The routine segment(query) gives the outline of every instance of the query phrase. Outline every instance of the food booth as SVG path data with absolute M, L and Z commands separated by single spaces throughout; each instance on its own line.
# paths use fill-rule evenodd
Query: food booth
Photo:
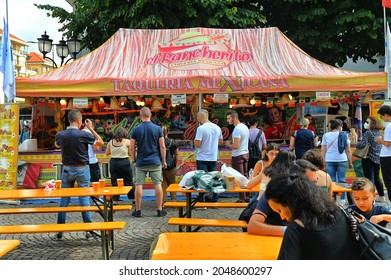
M 180 150 L 180 157 L 177 175 L 179 177 L 195 167 L 195 154 L 193 142 L 197 126 L 196 115 L 200 108 L 210 111 L 210 119 L 222 128 L 224 140 L 230 139 L 233 128 L 227 125 L 225 114 L 230 109 L 237 110 L 242 121 L 246 122 L 250 117 L 257 116 L 262 126 L 270 121 L 270 108 L 278 108 L 283 118 L 284 129 L 278 138 L 269 140 L 286 145 L 296 123 L 306 112 L 318 108 L 316 115 L 319 119 L 319 133 L 323 134 L 329 109 L 337 107 L 344 110 L 340 103 L 358 100 L 368 91 L 379 91 L 387 89 L 387 75 L 383 73 L 369 73 L 348 71 L 325 64 L 307 55 L 276 28 L 240 29 L 187 28 L 183 29 L 147 30 L 120 29 L 98 49 L 62 67 L 40 75 L 16 80 L 16 97 L 33 98 L 31 130 L 32 138 L 37 139 L 37 150 L 19 152 L 18 160 L 39 166 L 38 186 L 44 181 L 58 177 L 61 166 L 61 151 L 53 149 L 54 135 L 67 126 L 66 113 L 73 108 L 79 108 L 85 117 L 94 121 L 96 129 L 107 143 L 118 125 L 127 128 L 129 132 L 139 123 L 138 112 L 142 106 L 149 106 L 153 114 L 152 121 L 159 125 L 166 125 L 170 127 L 169 137 L 176 139 Z M 104 178 L 109 178 L 108 158 L 103 151 L 98 154 Z M 219 162 L 230 164 L 231 150 L 220 148 Z M 21 187 L 37 187 L 30 185 Z

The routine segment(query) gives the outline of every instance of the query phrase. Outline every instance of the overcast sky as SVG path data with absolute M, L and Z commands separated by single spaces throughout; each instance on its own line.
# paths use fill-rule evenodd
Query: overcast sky
M 53 44 L 57 44 L 61 38 L 61 34 L 58 30 L 60 27 L 57 20 L 47 16 L 45 11 L 41 10 L 34 6 L 34 4 L 47 4 L 64 8 L 69 11 L 72 11 L 72 7 L 64 0 L 8 0 L 8 16 L 9 32 L 14 35 L 25 41 L 35 41 L 46 31 L 52 40 L 53 38 Z M 6 0 L 0 0 L 0 13 L 1 19 L 0 28 L 3 29 L 3 18 L 6 18 Z M 37 44 L 30 44 L 29 51 L 34 51 L 39 53 L 37 46 Z

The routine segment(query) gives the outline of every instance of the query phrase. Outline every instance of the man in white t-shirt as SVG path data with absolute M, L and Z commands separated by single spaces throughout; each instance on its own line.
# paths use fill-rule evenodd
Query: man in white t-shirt
M 233 168 L 248 178 L 248 166 L 249 154 L 248 147 L 249 135 L 249 131 L 248 127 L 244 124 L 240 122 L 237 111 L 229 111 L 227 114 L 227 120 L 228 124 L 236 126 L 235 127 L 232 133 L 232 142 L 228 141 L 225 144 L 225 146 L 232 149 L 232 153 L 231 164 Z M 236 202 L 249 202 L 249 193 L 239 193 L 239 200 Z
M 384 136 L 379 136 L 376 138 L 376 142 L 383 145 L 380 152 L 380 158 L 381 170 L 384 183 L 387 189 L 389 199 L 391 202 L 391 107 L 387 105 L 383 105 L 378 111 L 378 113 L 383 121 L 385 126 Z
M 197 129 L 195 138 L 194 143 L 196 150 L 196 162 L 197 170 L 203 170 L 206 172 L 217 171 L 218 146 L 223 144 L 223 138 L 221 128 L 217 125 L 208 120 L 209 115 L 207 110 L 202 109 L 198 112 L 197 116 L 197 120 L 201 125 Z M 218 194 L 214 194 L 211 201 L 217 201 L 218 197 Z

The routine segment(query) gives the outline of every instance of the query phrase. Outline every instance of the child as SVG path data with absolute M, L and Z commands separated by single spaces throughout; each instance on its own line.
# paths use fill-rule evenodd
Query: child
M 388 222 L 391 222 L 391 208 L 387 206 L 382 206 L 374 204 L 376 197 L 375 188 L 372 182 L 368 179 L 363 177 L 364 178 L 358 178 L 352 182 L 352 196 L 355 204 L 348 207 L 363 215 L 367 219 L 374 223 L 378 224 L 385 227 Z

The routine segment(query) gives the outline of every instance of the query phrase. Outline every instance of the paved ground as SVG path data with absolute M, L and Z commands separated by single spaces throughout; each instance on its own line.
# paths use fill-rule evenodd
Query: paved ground
M 0 237 L 2 239 L 18 239 L 22 242 L 17 248 L 5 255 L 2 259 L 9 260 L 98 260 L 102 257 L 100 242 L 100 238 L 96 239 L 86 240 L 84 232 L 73 232 L 71 233 L 65 233 L 62 240 L 56 240 L 53 233 L 49 234 L 26 234 L 4 235 Z M 144 216 L 141 218 L 135 218 L 131 216 L 131 212 L 127 212 L 119 211 L 114 214 L 114 220 L 122 220 L 126 221 L 126 226 L 124 230 L 115 232 L 115 248 L 111 255 L 111 259 L 118 260 L 149 260 L 149 255 L 150 245 L 157 236 L 163 232 L 175 232 L 179 228 L 175 226 L 169 226 L 167 222 L 169 218 L 177 216 L 177 210 L 171 209 L 167 209 L 168 213 L 167 217 L 156 217 L 156 202 L 150 200 L 143 202 L 142 212 Z M 27 224 L 56 223 L 57 213 L 44 214 L 0 215 L 0 225 L 15 224 Z M 230 219 L 237 219 L 242 209 L 200 209 L 192 211 L 193 217 L 210 217 Z M 67 213 L 67 222 L 81 222 L 81 213 Z M 199 231 L 241 231 L 241 229 L 219 228 L 203 228 Z M 235 201 L 237 197 L 221 197 L 220 201 Z M 97 213 L 93 213 L 93 221 L 101 221 L 102 219 Z M 19 207 L 35 207 L 36 205 L 22 203 Z M 0 207 L 15 207 L 15 205 L 1 204 Z M 54 203 L 44 203 L 40 206 L 47 206 L 54 205 Z M 128 201 L 121 201 L 120 204 L 126 204 L 131 203 Z

